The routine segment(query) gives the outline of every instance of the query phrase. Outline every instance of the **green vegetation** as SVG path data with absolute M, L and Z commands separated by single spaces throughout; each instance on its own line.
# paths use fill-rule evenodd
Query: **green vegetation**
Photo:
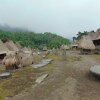
M 67 39 L 62 37 L 55 34 L 53 34 L 49 32 L 45 32 L 44 34 L 42 33 L 28 32 L 10 32 L 0 31 L 0 39 L 4 42 L 6 42 L 8 40 L 13 40 L 15 42 L 19 42 L 23 47 L 27 46 L 25 47 L 37 48 L 41 49 L 45 46 L 47 46 L 49 48 L 58 48 L 63 44 L 68 44 L 71 42 Z
M 77 37 L 73 37 L 73 40 L 78 40 L 82 37 L 80 36 L 87 35 L 88 35 L 88 32 L 86 31 L 82 32 L 78 32 Z

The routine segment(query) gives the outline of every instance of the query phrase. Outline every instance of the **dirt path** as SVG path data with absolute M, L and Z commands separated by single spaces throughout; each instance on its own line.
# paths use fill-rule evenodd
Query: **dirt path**
M 100 79 L 99 79 L 91 74 L 90 75 L 89 68 L 92 66 L 90 65 L 100 64 L 99 60 L 95 59 L 95 57 L 90 56 L 86 56 L 82 55 L 80 60 L 69 60 L 71 61 L 63 60 L 59 61 L 55 60 L 53 63 L 53 71 L 50 73 L 48 78 L 42 83 L 36 86 L 31 90 L 27 93 L 23 93 L 16 96 L 9 100 L 100 100 Z

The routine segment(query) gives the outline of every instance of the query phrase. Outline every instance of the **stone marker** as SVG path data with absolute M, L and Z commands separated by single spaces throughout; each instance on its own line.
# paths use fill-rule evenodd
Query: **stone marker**
M 41 76 L 36 79 L 36 83 L 39 84 L 49 75 L 47 74 L 45 74 Z
M 100 76 L 100 65 L 95 65 L 90 68 L 90 72 L 91 72 L 96 75 Z
M 1 74 L 0 75 L 0 79 L 5 79 L 11 77 L 11 73 L 9 72 L 5 72 Z

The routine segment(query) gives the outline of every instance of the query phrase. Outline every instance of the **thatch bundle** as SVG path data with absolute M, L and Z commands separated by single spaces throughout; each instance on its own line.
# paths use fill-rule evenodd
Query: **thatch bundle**
M 78 43 L 79 48 L 84 49 L 90 50 L 94 50 L 95 48 L 95 46 L 92 41 L 90 37 L 88 36 L 82 36 Z

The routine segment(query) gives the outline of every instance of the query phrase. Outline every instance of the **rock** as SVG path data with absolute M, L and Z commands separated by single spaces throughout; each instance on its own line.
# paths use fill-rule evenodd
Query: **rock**
M 11 77 L 11 73 L 9 72 L 5 72 L 1 74 L 0 75 L 0 79 L 5 79 Z
M 96 75 L 100 76 L 100 65 L 95 65 L 90 68 L 90 72 Z
M 47 63 L 43 64 L 42 63 L 40 64 L 33 64 L 32 67 L 35 68 L 39 68 L 44 66 L 48 64 Z
M 36 83 L 39 84 L 49 75 L 47 74 L 45 74 L 41 76 L 36 79 Z

